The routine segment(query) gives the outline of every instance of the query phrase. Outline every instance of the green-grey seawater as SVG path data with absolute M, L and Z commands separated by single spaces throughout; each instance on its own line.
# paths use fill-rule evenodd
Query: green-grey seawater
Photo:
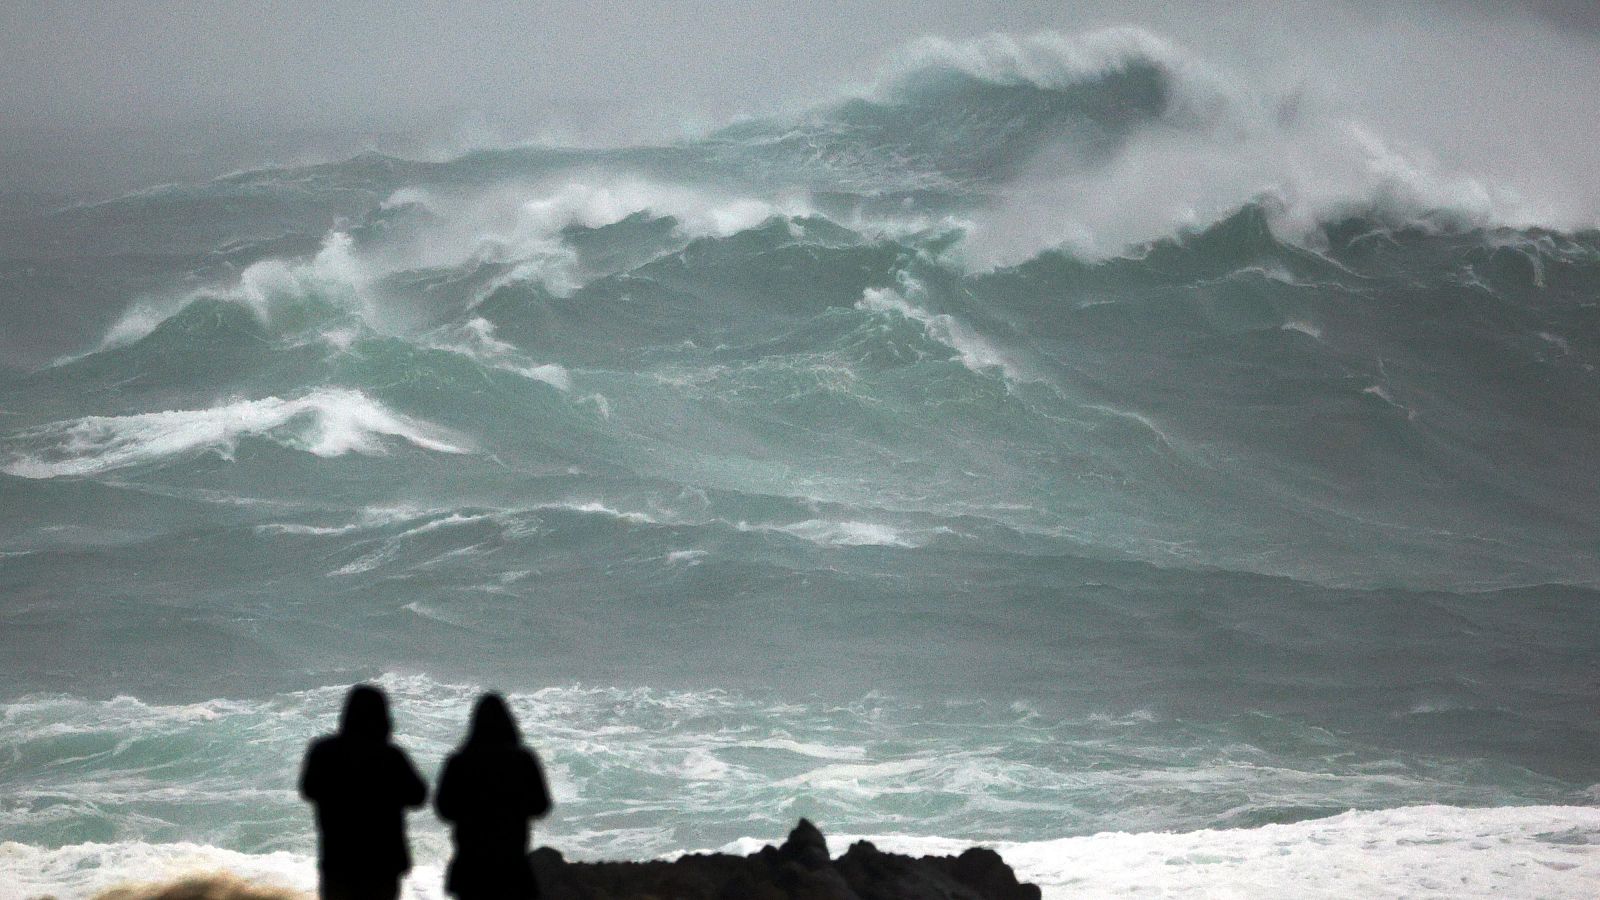
M 550 770 L 558 809 L 539 837 L 576 856 L 646 856 L 779 835 L 801 814 L 838 833 L 1034 844 L 1096 833 L 1243 829 L 1415 805 L 1593 807 L 1600 775 L 1595 666 L 1600 657 L 1600 373 L 1600 235 L 1511 228 L 1355 204 L 1290 238 L 1271 199 L 1110 257 L 1048 249 L 1017 264 L 975 265 L 963 230 L 1043 148 L 1093 162 L 1171 117 L 1176 75 L 1135 53 L 1095 74 L 1039 85 L 929 66 L 884 93 L 663 148 L 486 150 L 431 164 L 368 154 L 334 164 L 253 172 L 17 218 L 3 224 L 3 302 L 53 317 L 75 302 L 83 340 L 50 364 L 0 375 L 0 842 L 0 879 L 68 893 L 202 845 L 303 874 L 314 833 L 292 785 L 305 740 L 332 727 L 345 685 L 376 678 L 394 699 L 400 741 L 430 773 L 458 738 L 477 689 L 505 689 Z M 1600 831 L 1583 808 L 1551 844 L 1586 847 Z M 418 816 L 419 860 L 436 867 L 446 836 Z

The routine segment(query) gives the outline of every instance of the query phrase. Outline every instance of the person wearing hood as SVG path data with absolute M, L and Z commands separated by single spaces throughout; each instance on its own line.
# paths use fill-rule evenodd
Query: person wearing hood
M 501 695 L 492 693 L 483 695 L 476 704 L 467 737 L 459 749 L 447 759 L 439 779 L 434 805 L 439 817 L 453 825 L 454 853 L 446 873 L 445 890 L 462 900 L 530 900 L 540 893 L 528 860 L 532 820 L 548 814 L 552 804 L 539 760 L 532 750 L 522 744 L 514 718 Z
M 428 797 L 426 785 L 404 752 L 390 741 L 392 727 L 386 696 L 372 685 L 357 685 L 347 696 L 338 732 L 315 739 L 306 752 L 300 780 L 300 794 L 314 806 L 318 833 L 320 893 L 323 900 L 393 900 L 399 896 L 401 880 L 412 866 L 405 832 L 405 810 L 422 806 Z

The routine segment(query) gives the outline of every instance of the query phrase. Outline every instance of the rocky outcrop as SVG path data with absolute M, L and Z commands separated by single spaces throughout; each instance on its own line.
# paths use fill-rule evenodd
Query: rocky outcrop
M 545 900 L 843 900 L 1039 900 L 1040 889 L 1020 882 L 995 851 L 976 847 L 954 857 L 914 857 L 882 852 L 866 841 L 856 842 L 840 858 L 831 860 L 823 834 L 810 821 L 802 820 L 781 847 L 767 847 L 747 857 L 719 854 L 688 855 L 673 861 L 576 863 L 565 861 L 557 851 L 543 847 L 531 856 Z

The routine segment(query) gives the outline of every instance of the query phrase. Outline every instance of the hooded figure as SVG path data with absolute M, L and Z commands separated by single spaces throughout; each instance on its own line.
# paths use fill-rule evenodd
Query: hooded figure
M 517 726 L 503 698 L 492 693 L 483 695 L 476 704 L 468 734 L 462 746 L 446 760 L 439 781 L 434 805 L 440 817 L 453 825 L 455 851 L 446 875 L 445 890 L 463 900 L 524 900 L 538 896 L 538 890 L 528 859 L 532 819 L 546 815 L 552 804 L 537 755 L 521 743 Z
M 402 877 L 412 867 L 405 834 L 404 810 L 425 804 L 427 788 L 404 752 L 390 742 L 391 724 L 386 698 L 376 686 L 358 685 L 349 692 L 337 733 L 314 739 L 306 753 L 300 781 L 300 793 L 314 805 L 319 837 L 320 892 L 324 900 L 392 900 L 398 896 Z

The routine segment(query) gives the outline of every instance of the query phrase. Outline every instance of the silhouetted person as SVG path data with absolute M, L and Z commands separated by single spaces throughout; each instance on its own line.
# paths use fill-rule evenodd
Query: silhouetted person
M 445 889 L 462 900 L 523 900 L 538 897 L 538 888 L 528 860 L 532 819 L 546 815 L 552 804 L 537 755 L 521 743 L 515 722 L 503 698 L 492 693 L 483 695 L 476 704 L 467 737 L 460 748 L 445 761 L 434 801 L 439 817 L 453 824 L 455 852 L 446 874 Z
M 307 750 L 300 781 L 300 794 L 314 805 L 319 836 L 320 893 L 324 900 L 394 900 L 399 894 L 401 880 L 411 866 L 405 833 L 405 809 L 424 805 L 427 787 L 403 751 L 389 742 L 391 725 L 386 698 L 378 688 L 358 684 L 347 697 L 338 732 L 315 739 Z

